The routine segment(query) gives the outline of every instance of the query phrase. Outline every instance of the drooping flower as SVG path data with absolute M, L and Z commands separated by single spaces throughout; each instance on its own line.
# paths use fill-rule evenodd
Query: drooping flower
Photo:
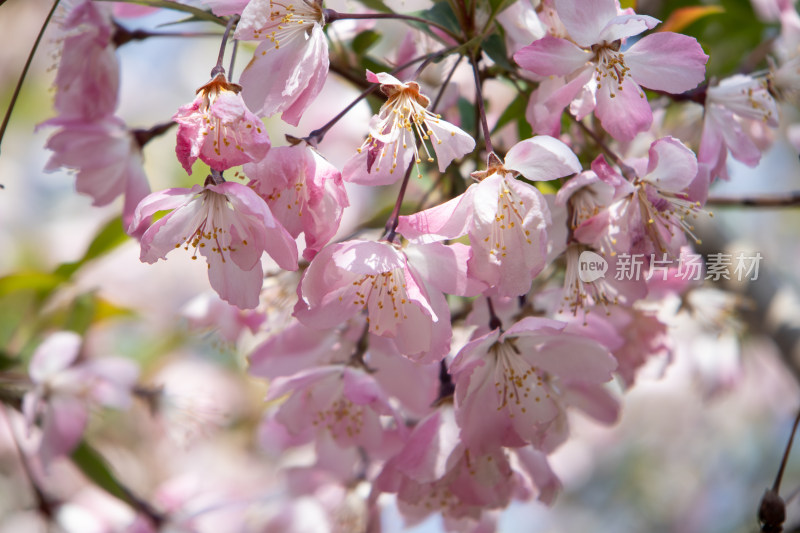
M 520 446 L 526 443 L 538 443 L 550 424 L 563 414 L 565 407 L 574 403 L 583 405 L 581 398 L 595 397 L 598 418 L 609 423 L 616 418 L 617 405 L 603 389 L 601 385 L 611 379 L 616 362 L 607 349 L 592 339 L 564 332 L 567 323 L 536 317 L 526 317 L 503 332 L 497 329 L 468 343 L 457 355 L 450 368 L 456 388 L 456 413 L 463 441 L 477 453 L 483 453 L 499 446 Z
M 260 161 L 245 165 L 244 172 L 251 180 L 250 185 L 266 201 L 274 215 L 294 238 L 304 233 L 306 248 L 302 255 L 309 261 L 332 238 L 338 229 L 344 209 L 349 203 L 340 172 L 308 144 L 303 143 L 293 146 L 274 148 Z
M 286 2 L 276 2 L 272 0 L 251 0 L 242 13 L 235 35 L 238 40 L 261 40 L 251 61 L 240 77 L 243 97 L 249 108 L 261 116 L 270 116 L 282 111 L 282 119 L 288 123 L 296 126 L 305 110 L 320 92 L 327 76 L 329 66 L 328 45 L 323 29 L 325 23 L 321 0 L 290 0 Z
M 96 119 L 113 113 L 117 106 L 119 89 L 119 66 L 113 41 L 114 27 L 110 7 L 88 0 L 79 4 L 69 12 L 62 26 L 67 35 L 63 41 L 61 55 L 55 80 L 56 91 L 54 105 L 61 119 Z
M 141 261 L 151 263 L 164 258 L 170 251 L 182 246 L 186 249 L 193 248 L 193 259 L 197 258 L 198 252 L 207 259 L 210 284 L 223 300 L 242 308 L 255 308 L 258 304 L 263 278 L 261 255 L 266 251 L 282 269 L 294 270 L 298 268 L 296 242 L 274 218 L 265 202 L 247 186 L 237 183 L 225 182 L 218 185 L 209 184 L 204 187 L 197 185 L 190 189 L 175 188 L 151 194 L 138 205 L 129 231 L 137 231 L 147 226 L 151 215 L 159 211 L 172 210 L 167 215 L 150 225 L 141 238 Z
M 109 357 L 82 362 L 77 362 L 82 341 L 81 337 L 74 332 L 62 331 L 50 335 L 34 352 L 29 368 L 29 374 L 34 387 L 23 398 L 23 411 L 29 430 L 33 427 L 38 416 L 42 417 L 42 438 L 39 449 L 39 454 L 45 466 L 53 459 L 69 453 L 79 444 L 88 420 L 90 403 L 122 409 L 127 407 L 130 402 L 132 389 L 138 378 L 138 367 L 131 361 L 123 358 Z
M 516 178 L 518 174 L 535 181 L 551 180 L 580 171 L 580 164 L 574 153 L 562 142 L 547 136 L 540 136 L 518 143 L 509 150 L 503 163 L 496 158 L 487 171 L 475 173 L 480 182 L 469 187 L 465 193 L 439 206 L 400 219 L 398 231 L 412 241 L 427 242 L 453 239 L 468 234 L 473 252 L 468 264 L 470 276 L 496 289 L 500 296 L 516 296 L 526 293 L 534 276 L 544 268 L 547 255 L 547 227 L 550 222 L 550 212 L 543 196 L 536 188 Z
M 708 89 L 706 98 L 702 137 L 698 153 L 698 161 L 709 167 L 712 179 L 717 178 L 728 179 L 727 158 L 729 151 L 733 158 L 751 167 L 755 167 L 760 160 L 762 149 L 747 132 L 747 123 L 760 123 L 774 128 L 778 126 L 778 112 L 776 103 L 768 91 L 766 82 L 747 75 L 735 75 L 723 80 L 717 85 Z
M 643 37 L 627 48 L 623 48 L 624 40 L 656 26 L 659 21 L 649 16 L 619 13 L 616 0 L 555 0 L 555 6 L 559 17 L 569 34 L 569 40 L 548 35 L 515 53 L 514 58 L 520 66 L 542 76 L 564 76 L 569 81 L 580 79 L 581 83 L 567 84 L 574 92 L 572 96 L 577 97 L 582 89 L 586 94 L 579 96 L 584 105 L 574 110 L 579 120 L 594 109 L 604 128 L 618 140 L 630 140 L 638 133 L 647 129 L 652 121 L 652 112 L 641 86 L 671 93 L 680 93 L 694 88 L 704 79 L 707 56 L 694 38 L 670 32 L 656 33 Z
M 46 146 L 53 154 L 45 167 L 46 172 L 62 168 L 76 171 L 76 190 L 91 197 L 95 206 L 107 205 L 119 195 L 124 195 L 123 221 L 126 225 L 131 222 L 136 206 L 151 191 L 144 171 L 141 149 L 135 137 L 118 117 L 109 116 L 90 120 L 80 119 L 75 120 L 56 118 L 45 122 L 42 126 L 57 126 L 61 128 L 48 139 Z
M 403 83 L 387 73 L 374 73 L 367 71 L 367 81 L 381 84 L 381 89 L 388 98 L 376 115 L 370 120 L 369 135 L 358 151 L 344 166 L 343 177 L 346 181 L 367 185 L 388 185 L 402 178 L 409 164 L 422 162 L 423 158 L 429 162 L 438 161 L 438 168 L 442 173 L 453 160 L 473 150 L 476 142 L 470 135 L 427 110 L 430 100 L 419 92 L 419 85 L 415 82 Z M 420 142 L 422 150 L 416 145 Z
M 247 109 L 240 93 L 242 87 L 228 82 L 223 74 L 219 74 L 197 90 L 197 96 L 193 102 L 181 107 L 172 118 L 178 125 L 176 152 L 179 160 L 186 171 L 191 174 L 193 164 L 198 157 L 214 170 L 223 171 L 229 168 L 262 159 L 270 148 L 270 141 L 260 119 Z
M 475 294 L 481 289 L 467 280 L 466 269 L 467 247 L 447 247 L 437 242 L 423 247 L 424 251 L 414 254 L 415 261 L 396 245 L 383 241 L 378 242 L 355 240 L 326 246 L 314 259 L 306 271 L 299 288 L 300 298 L 295 309 L 295 314 L 301 322 L 316 328 L 335 327 L 366 308 L 370 333 L 391 338 L 401 354 L 421 362 L 439 362 L 448 352 L 452 333 L 448 315 L 449 309 L 442 291 L 457 294 Z

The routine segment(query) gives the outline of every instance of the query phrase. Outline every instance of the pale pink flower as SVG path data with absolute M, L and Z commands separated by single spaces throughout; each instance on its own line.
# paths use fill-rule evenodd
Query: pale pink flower
M 548 35 L 514 54 L 514 58 L 520 66 L 542 76 L 564 76 L 569 81 L 581 78 L 582 84 L 567 84 L 574 90 L 573 97 L 583 90 L 580 100 L 584 101 L 582 108 L 573 110 L 580 119 L 594 109 L 603 126 L 611 135 L 620 140 L 630 140 L 638 133 L 647 129 L 652 121 L 652 112 L 641 86 L 673 93 L 680 93 L 694 88 L 704 79 L 707 56 L 694 38 L 669 32 L 654 33 L 640 39 L 628 48 L 622 48 L 625 40 L 657 25 L 658 20 L 648 16 L 618 13 L 618 3 L 613 0 L 555 0 L 555 6 L 560 19 L 569 34 L 569 40 Z
M 245 165 L 244 172 L 251 180 L 250 185 L 268 204 L 273 214 L 294 238 L 304 233 L 306 247 L 303 256 L 310 261 L 314 256 L 334 235 L 338 229 L 344 209 L 349 203 L 340 172 L 308 144 L 302 143 L 294 146 L 273 148 L 262 161 Z
M 397 411 L 391 405 L 388 397 L 370 374 L 359 368 L 340 365 L 330 365 L 306 369 L 291 377 L 277 377 L 271 383 L 265 401 L 269 402 L 288 395 L 287 399 L 281 403 L 274 415 L 276 421 L 294 436 L 308 435 L 310 433 L 327 432 L 337 445 L 344 448 L 359 446 L 379 456 L 389 453 L 396 447 L 396 438 L 407 430 Z
M 466 275 L 467 248 L 462 245 L 449 247 L 438 243 L 429 244 L 416 251 L 410 246 L 405 250 L 392 243 L 356 240 L 326 246 L 314 259 L 306 271 L 299 288 L 300 297 L 294 313 L 303 323 L 316 328 L 328 328 L 336 326 L 366 309 L 371 334 L 392 338 L 400 353 L 415 360 L 427 363 L 440 361 L 448 352 L 451 335 L 449 308 L 442 292 L 457 294 L 476 294 L 480 287 L 469 282 Z M 414 261 L 408 255 L 411 251 Z
M 135 137 L 120 119 L 109 116 L 88 121 L 84 119 L 71 120 L 59 118 L 51 119 L 43 124 L 62 128 L 48 139 L 46 147 L 54 152 L 45 167 L 45 171 L 53 171 L 61 167 L 76 171 L 76 190 L 91 197 L 95 206 L 107 205 L 119 195 L 124 195 L 123 222 L 126 226 L 131 222 L 135 208 L 142 199 L 151 192 L 143 167 L 141 148 Z
M 623 187 L 616 193 L 622 197 L 610 206 L 609 225 L 609 236 L 605 241 L 611 249 L 602 249 L 607 253 L 640 253 L 644 255 L 668 253 L 670 257 L 677 258 L 680 254 L 680 248 L 686 244 L 686 234 L 697 241 L 694 231 L 694 220 L 702 212 L 700 202 L 692 200 L 687 191 L 698 174 L 698 166 L 695 154 L 678 140 L 672 137 L 662 137 L 651 144 L 648 158 L 629 161 L 636 175 L 632 183 L 618 178 Z M 617 172 L 605 164 L 605 171 L 601 171 L 598 164 L 598 172 Z
M 88 411 L 90 404 L 101 405 L 123 409 L 129 405 L 132 390 L 138 378 L 138 368 L 134 363 L 126 359 L 110 357 L 83 362 L 78 362 L 82 339 L 76 333 L 64 331 L 51 334 L 34 352 L 28 371 L 34 388 L 23 396 L 23 412 L 30 432 L 38 416 L 42 417 L 42 438 L 38 454 L 46 465 L 55 458 L 68 454 L 79 444 L 88 421 Z
M 184 245 L 185 249 L 193 248 L 193 259 L 197 258 L 198 252 L 207 259 L 210 284 L 224 301 L 242 308 L 256 308 L 263 280 L 263 273 L 260 259 L 265 250 L 283 269 L 294 270 L 298 268 L 296 242 L 274 218 L 265 202 L 249 188 L 237 183 L 225 182 L 219 185 L 209 184 L 204 187 L 197 185 L 190 189 L 170 189 L 149 195 L 138 206 L 129 231 L 136 231 L 147 226 L 151 215 L 159 211 L 172 210 L 167 215 L 150 225 L 141 238 L 141 261 L 151 263 L 164 259 L 169 252 Z
M 375 491 L 397 493 L 398 507 L 408 526 L 416 524 L 432 513 L 441 513 L 445 520 L 460 531 L 471 531 L 485 520 L 487 511 L 505 508 L 514 497 L 530 497 L 536 493 L 543 502 L 551 502 L 558 484 L 543 455 L 526 456 L 519 461 L 503 448 L 494 448 L 481 453 L 459 439 L 459 431 L 452 408 L 445 404 L 418 423 L 407 440 L 402 450 L 387 462 L 374 484 Z
M 410 163 L 419 164 L 424 159 L 430 163 L 437 159 L 439 171 L 443 172 L 451 162 L 474 149 L 475 141 L 470 135 L 429 111 L 430 100 L 420 93 L 419 83 L 413 82 L 403 83 L 387 73 L 374 73 L 367 71 L 368 81 L 381 84 L 381 90 L 388 98 L 382 106 L 378 115 L 372 117 L 369 127 L 369 135 L 357 152 L 344 166 L 343 176 L 346 181 L 367 185 L 384 185 L 393 183 L 403 177 Z M 422 147 L 422 154 L 417 145 L 418 141 Z
M 463 441 L 478 454 L 498 446 L 520 446 L 526 443 L 539 443 L 541 434 L 575 399 L 586 395 L 607 396 L 601 385 L 611 379 L 616 362 L 607 349 L 594 340 L 564 332 L 565 322 L 527 316 L 504 332 L 498 329 L 470 342 L 459 352 L 450 368 L 456 388 L 456 411 Z M 606 401 L 607 408 L 599 414 L 604 422 L 614 421 L 617 413 L 616 402 Z
M 726 164 L 729 151 L 733 158 L 751 167 L 755 167 L 760 161 L 762 149 L 748 133 L 748 123 L 761 123 L 773 128 L 778 127 L 778 116 L 777 105 L 768 90 L 766 82 L 746 75 L 735 75 L 723 80 L 717 85 L 708 89 L 706 98 L 703 128 L 703 132 L 698 153 L 698 162 L 709 166 L 712 179 L 719 177 L 729 179 Z
M 241 87 L 227 82 L 224 74 L 218 74 L 214 79 L 198 89 L 196 98 L 192 103 L 181 107 L 172 118 L 178 125 L 176 152 L 179 160 L 186 171 L 191 174 L 193 164 L 198 157 L 214 170 L 223 171 L 229 168 L 262 159 L 270 148 L 270 140 L 264 129 L 261 120 L 248 110 L 240 94 Z
M 56 91 L 54 105 L 61 118 L 81 119 L 96 119 L 113 113 L 117 106 L 119 89 L 119 67 L 113 42 L 114 26 L 110 13 L 110 7 L 90 0 L 86 0 L 70 11 L 61 27 L 66 33 L 62 46 L 61 55 L 55 80 Z
M 494 288 L 501 296 L 517 296 L 529 291 L 531 280 L 544 268 L 547 254 L 547 228 L 551 221 L 550 212 L 543 195 L 535 187 L 515 178 L 519 174 L 530 180 L 537 181 L 551 180 L 580 171 L 580 164 L 574 153 L 562 142 L 547 136 L 539 136 L 518 143 L 509 150 L 503 163 L 496 162 L 486 171 L 472 174 L 480 179 L 479 183 L 471 185 L 464 194 L 438 206 L 407 217 L 400 217 L 398 231 L 410 240 L 424 242 L 452 239 L 469 234 L 472 253 L 469 264 L 469 276 Z
M 238 40 L 261 40 L 251 61 L 240 77 L 244 98 L 249 108 L 262 116 L 270 116 L 282 111 L 282 119 L 288 123 L 296 126 L 305 110 L 320 92 L 327 77 L 329 64 L 327 39 L 323 30 L 325 23 L 321 0 L 290 0 L 281 4 L 268 0 L 251 0 L 242 13 L 235 35 Z

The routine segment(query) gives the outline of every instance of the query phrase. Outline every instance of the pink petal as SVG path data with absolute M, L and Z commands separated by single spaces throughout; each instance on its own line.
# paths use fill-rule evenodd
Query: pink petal
M 567 40 L 554 37 L 548 34 L 544 37 L 521 49 L 513 55 L 514 60 L 523 68 L 542 76 L 556 75 L 561 76 L 566 76 L 580 69 L 592 59 L 592 54 L 584 50 Z
M 637 35 L 656 26 L 660 21 L 650 16 L 634 14 L 618 15 L 610 20 L 606 26 L 601 31 L 597 42 L 604 42 L 609 43 L 629 37 Z
M 632 140 L 637 133 L 647 130 L 652 122 L 652 111 L 643 91 L 629 77 L 625 77 L 621 88 L 617 86 L 615 81 L 604 80 L 598 91 L 596 113 L 603 127 L 607 131 L 616 139 L 622 141 Z
M 629 74 L 639 85 L 652 89 L 661 90 L 671 93 L 680 93 L 694 88 L 705 79 L 705 66 L 708 58 L 695 38 L 670 32 L 651 34 L 634 43 L 624 54 L 624 61 L 630 70 Z
M 425 243 L 457 238 L 466 234 L 472 222 L 472 212 L 475 190 L 475 185 L 471 185 L 463 194 L 437 206 L 409 216 L 400 216 L 397 231 L 409 240 Z
M 68 331 L 62 331 L 51 334 L 41 343 L 32 356 L 28 371 L 33 383 L 42 383 L 53 377 L 73 364 L 78 356 L 82 340 L 78 334 Z
M 617 3 L 613 0 L 558 0 L 555 5 L 559 18 L 567 29 L 571 38 L 581 47 L 588 47 L 599 42 L 601 33 L 609 21 L 617 17 Z
M 505 168 L 516 171 L 531 181 L 547 181 L 580 172 L 581 166 L 577 157 L 568 146 L 561 141 L 547 135 L 541 135 L 536 137 L 522 141 L 511 147 L 506 155 L 504 163 Z
M 679 192 L 684 190 L 694 179 L 697 174 L 697 160 L 695 154 L 678 140 L 672 137 L 665 137 L 655 141 L 650 147 L 649 154 L 648 173 L 643 179 L 654 184 L 660 189 L 672 192 Z

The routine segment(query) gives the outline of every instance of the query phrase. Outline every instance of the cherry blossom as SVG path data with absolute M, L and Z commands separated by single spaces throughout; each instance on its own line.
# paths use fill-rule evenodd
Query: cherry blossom
M 244 9 L 235 34 L 236 39 L 262 41 L 256 49 L 253 58 L 240 77 L 244 99 L 250 109 L 262 116 L 270 116 L 280 112 L 283 120 L 292 125 L 297 125 L 303 113 L 320 92 L 327 76 L 329 66 L 328 45 L 323 29 L 325 23 L 321 0 L 305 1 L 291 0 L 284 3 L 277 3 L 270 0 L 251 0 Z
M 369 333 L 392 338 L 400 353 L 420 362 L 437 362 L 448 353 L 451 334 L 448 305 L 441 291 L 464 294 L 476 294 L 480 287 L 469 282 L 466 275 L 467 247 L 447 247 L 439 243 L 424 246 L 424 250 L 414 255 L 420 260 L 415 264 L 395 243 L 354 240 L 325 247 L 309 265 L 299 287 L 301 297 L 295 308 L 295 314 L 301 322 L 316 328 L 334 327 L 366 308 Z
M 769 93 L 765 82 L 746 75 L 736 75 L 721 81 L 718 85 L 708 88 L 707 93 L 703 126 L 703 132 L 698 153 L 698 161 L 710 167 L 711 177 L 729 179 L 726 164 L 728 152 L 737 160 L 751 167 L 756 166 L 760 160 L 762 149 L 748 134 L 748 122 L 756 122 L 775 128 L 778 124 L 778 115 L 776 103 Z
M 46 147 L 54 152 L 45 167 L 45 171 L 53 171 L 62 167 L 76 172 L 76 190 L 91 197 L 95 206 L 107 205 L 120 195 L 124 195 L 123 221 L 126 225 L 131 222 L 136 206 L 151 191 L 144 172 L 141 148 L 135 137 L 120 119 L 109 116 L 92 120 L 55 118 L 45 122 L 42 126 L 59 126 L 59 130 L 48 139 Z
M 498 329 L 468 343 L 454 359 L 451 369 L 456 387 L 457 418 L 462 429 L 461 438 L 478 454 L 498 446 L 515 446 L 539 441 L 541 429 L 554 421 L 571 402 L 571 398 L 592 395 L 598 398 L 608 397 L 599 384 L 609 381 L 617 363 L 608 351 L 591 339 L 564 332 L 567 323 L 542 318 L 526 317 L 504 332 Z M 607 408 L 600 416 L 610 423 L 616 418 L 616 402 L 606 401 Z
M 569 34 L 569 39 L 548 35 L 515 53 L 513 58 L 522 67 L 542 76 L 563 76 L 569 81 L 580 79 L 580 83 L 567 83 L 574 99 L 582 88 L 585 94 L 579 97 L 584 103 L 573 110 L 580 120 L 593 109 L 606 131 L 619 140 L 630 140 L 638 133 L 647 129 L 652 121 L 652 112 L 641 86 L 671 93 L 680 93 L 694 88 L 704 79 L 707 56 L 694 38 L 670 32 L 655 33 L 644 37 L 623 49 L 624 40 L 657 26 L 658 20 L 648 16 L 618 13 L 618 4 L 613 0 L 555 0 L 555 6 L 559 17 Z
M 227 82 L 224 74 L 220 74 L 197 90 L 197 98 L 192 103 L 181 107 L 172 118 L 179 124 L 177 136 L 176 152 L 179 160 L 186 171 L 191 174 L 193 164 L 198 157 L 215 170 L 222 171 L 231 167 L 263 159 L 270 147 L 270 141 L 260 119 L 247 109 L 240 94 L 241 87 Z
M 503 163 L 497 160 L 485 171 L 477 173 L 479 183 L 471 185 L 465 193 L 438 206 L 407 217 L 401 217 L 397 230 L 408 239 L 424 242 L 452 239 L 468 234 L 473 252 L 469 262 L 469 276 L 495 288 L 498 294 L 505 296 L 521 295 L 529 290 L 532 278 L 543 269 L 547 252 L 547 227 L 550 222 L 550 212 L 543 196 L 536 188 L 516 178 L 517 173 L 534 181 L 550 180 L 581 171 L 576 155 L 564 143 L 548 136 L 539 136 L 518 143 L 509 150 Z
M 129 406 L 131 391 L 138 378 L 138 367 L 130 360 L 109 357 L 83 362 L 78 362 L 82 339 L 74 332 L 61 331 L 51 334 L 34 352 L 29 368 L 29 374 L 34 386 L 23 398 L 23 412 L 30 432 L 40 414 L 43 419 L 39 455 L 46 466 L 55 458 L 68 454 L 79 444 L 88 421 L 90 402 L 101 405 L 123 409 Z
M 265 250 L 283 269 L 297 270 L 297 247 L 291 236 L 274 218 L 265 202 L 248 187 L 237 183 L 225 182 L 218 185 L 209 184 L 204 187 L 197 185 L 190 189 L 175 188 L 151 194 L 137 206 L 129 231 L 138 231 L 149 225 L 142 236 L 140 260 L 151 264 L 163 258 L 171 251 L 182 246 L 186 249 L 193 248 L 192 258 L 196 260 L 198 252 L 207 259 L 210 284 L 222 299 L 241 308 L 256 308 L 263 280 L 261 256 Z M 166 210 L 172 211 L 152 224 L 148 224 L 151 215 Z
M 268 204 L 273 214 L 294 238 L 304 233 L 306 246 L 303 256 L 309 260 L 330 240 L 337 231 L 344 209 L 349 203 L 340 172 L 307 143 L 292 146 L 275 148 L 260 161 L 245 165 L 244 172 L 252 180 L 250 184 Z
M 56 92 L 54 106 L 61 118 L 81 119 L 97 119 L 114 112 L 117 106 L 119 89 L 119 67 L 113 42 L 114 26 L 110 13 L 111 7 L 90 0 L 86 0 L 75 7 L 69 12 L 62 26 L 66 34 L 63 42 L 60 60 L 55 80 Z
M 381 89 L 388 98 L 376 115 L 370 120 L 369 135 L 357 152 L 344 166 L 343 176 L 346 181 L 367 185 L 384 185 L 393 183 L 402 178 L 410 163 L 419 164 L 424 157 L 429 163 L 438 160 L 438 169 L 443 172 L 453 160 L 473 150 L 476 142 L 470 135 L 429 111 L 430 100 L 420 93 L 419 83 L 413 82 L 404 83 L 387 73 L 374 73 L 367 71 L 367 81 L 381 84 Z M 421 153 L 417 145 L 418 141 L 423 149 Z

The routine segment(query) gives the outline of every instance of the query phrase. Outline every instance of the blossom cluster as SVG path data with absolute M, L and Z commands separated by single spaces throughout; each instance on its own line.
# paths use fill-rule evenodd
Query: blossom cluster
M 163 127 L 133 131 L 118 117 L 120 17 L 140 14 L 126 5 L 116 11 L 104 2 L 85 0 L 70 5 L 59 22 L 63 40 L 55 81 L 55 117 L 44 124 L 60 128 L 46 143 L 53 154 L 46 167 L 76 170 L 76 189 L 103 206 L 123 194 L 122 221 L 145 263 L 203 258 L 213 294 L 194 321 L 216 327 L 226 342 L 247 348 L 248 373 L 269 384 L 259 430 L 259 446 L 284 458 L 301 449 L 313 457 L 304 467 L 286 466 L 291 493 L 285 508 L 234 531 L 376 531 L 390 494 L 408 526 L 439 513 L 448 531 L 494 532 L 500 511 L 516 499 L 552 504 L 562 486 L 547 457 L 570 438 L 571 412 L 578 411 L 604 425 L 616 422 L 622 397 L 649 359 L 669 359 L 673 345 L 660 306 L 697 288 L 700 277 L 686 277 L 680 268 L 700 241 L 699 225 L 711 218 L 704 208 L 712 182 L 728 178 L 728 156 L 755 167 L 779 125 L 778 101 L 791 101 L 799 87 L 797 47 L 792 47 L 800 20 L 792 5 L 781 8 L 782 30 L 768 76 L 737 74 L 718 80 L 706 78 L 708 57 L 695 37 L 656 29 L 660 21 L 609 0 L 520 0 L 454 13 L 459 27 L 406 14 L 413 35 L 395 59 L 352 69 L 342 45 L 355 39 L 333 35 L 339 21 L 370 19 L 370 13 L 340 14 L 317 0 L 213 0 L 197 10 L 226 27 L 218 62 L 209 57 L 209 75 Z M 138 385 L 139 371 L 131 360 L 83 356 L 80 335 L 61 331 L 43 341 L 28 365 L 30 388 L 20 402 L 28 430 L 40 435 L 35 459 L 46 465 L 74 453 L 86 432 L 90 407 L 128 408 L 133 397 L 145 400 L 154 412 L 166 410 L 163 392 Z M 299 125 L 317 99 L 327 98 L 326 82 L 337 75 L 362 88 L 376 110 L 347 161 L 338 167 L 326 157 L 321 138 L 344 113 L 303 137 L 270 138 L 268 124 Z M 175 157 L 187 175 L 205 174 L 192 186 L 151 192 L 142 167 L 142 146 L 175 124 Z M 129 496 L 135 516 L 120 531 L 209 531 L 180 498 L 166 499 L 155 509 Z M 526 136 L 487 126 L 503 109 L 484 109 L 485 82 L 492 77 L 508 82 L 524 101 Z M 391 187 L 395 206 L 346 235 L 340 226 L 354 196 L 377 199 Z M 229 38 L 256 43 L 237 83 L 222 63 Z M 625 272 L 633 256 L 642 272 L 659 267 L 659 276 L 581 276 L 581 258 L 596 257 L 611 272 Z M 505 39 L 502 59 L 474 48 L 488 35 Z M 695 121 L 693 138 L 666 119 L 669 111 Z M 298 511 L 301 497 L 317 502 L 313 518 Z M 414 74 L 401 65 L 401 55 L 420 65 Z M 424 77 L 450 60 L 449 74 Z M 474 110 L 474 124 L 463 111 L 464 104 Z

